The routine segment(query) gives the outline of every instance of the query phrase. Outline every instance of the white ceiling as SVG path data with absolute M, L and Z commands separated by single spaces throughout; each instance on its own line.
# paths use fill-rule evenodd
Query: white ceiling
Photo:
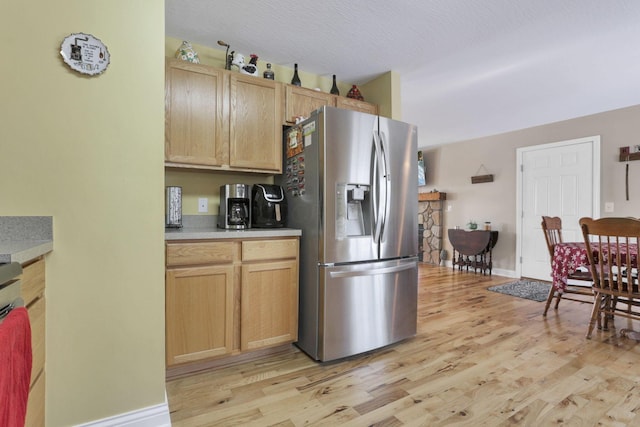
M 337 74 L 338 80 L 362 84 L 389 70 L 397 71 L 401 81 L 402 119 L 419 125 L 419 146 L 435 145 L 490 135 L 615 109 L 640 103 L 640 0 L 327 0 L 323 1 L 247 0 L 165 0 L 166 32 L 169 36 L 216 48 L 218 39 L 226 41 L 234 51 L 246 54 L 255 53 L 263 60 L 290 67 L 296 62 L 302 70 L 325 76 Z

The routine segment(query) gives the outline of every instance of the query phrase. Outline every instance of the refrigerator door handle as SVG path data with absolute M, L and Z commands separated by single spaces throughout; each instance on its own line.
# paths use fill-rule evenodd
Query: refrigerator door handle
M 385 234 L 387 220 L 389 215 L 390 201 L 390 185 L 391 181 L 389 161 L 388 155 L 389 153 L 385 134 L 381 132 L 378 132 L 381 150 L 382 166 L 383 166 L 382 181 L 383 196 L 384 200 L 381 216 L 381 225 L 380 240 L 381 242 L 385 240 L 386 232 Z
M 329 278 L 340 278 L 360 276 L 371 276 L 381 274 L 395 273 L 416 268 L 416 262 L 412 263 L 404 263 L 400 265 L 380 268 L 363 270 L 345 271 L 333 271 L 329 272 Z
M 380 137 L 377 131 L 373 131 L 374 153 L 374 162 L 372 172 L 373 198 L 372 196 L 373 205 L 374 233 L 373 237 L 376 244 L 380 243 L 383 223 L 383 214 L 385 210 L 384 206 L 382 205 L 383 197 L 381 197 L 381 192 L 385 191 L 383 179 L 386 171 L 382 170 L 384 166 L 384 162 L 382 156 L 382 151 Z

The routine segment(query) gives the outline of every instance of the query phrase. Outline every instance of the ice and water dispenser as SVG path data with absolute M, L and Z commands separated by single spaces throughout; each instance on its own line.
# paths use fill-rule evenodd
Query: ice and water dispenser
M 370 220 L 371 216 L 370 189 L 369 185 L 338 183 L 336 190 L 336 238 L 341 238 L 371 235 L 371 224 Z

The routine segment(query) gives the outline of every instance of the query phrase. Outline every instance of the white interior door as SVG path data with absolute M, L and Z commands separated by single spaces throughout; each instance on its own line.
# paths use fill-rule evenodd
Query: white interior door
M 517 246 L 519 254 L 516 272 L 518 276 L 550 281 L 550 262 L 545 240 L 541 228 L 541 216 L 560 216 L 563 226 L 563 240 L 568 241 L 582 241 L 582 235 L 578 223 L 579 219 L 584 216 L 599 217 L 600 193 L 600 140 L 598 136 L 518 149 L 518 210 L 520 216 L 518 225 Z

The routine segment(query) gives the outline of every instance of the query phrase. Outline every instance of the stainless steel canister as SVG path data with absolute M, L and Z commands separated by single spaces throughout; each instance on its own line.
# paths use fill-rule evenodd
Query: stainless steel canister
M 182 188 L 177 186 L 168 186 L 166 189 L 166 219 L 165 226 L 171 228 L 178 228 L 182 227 Z

